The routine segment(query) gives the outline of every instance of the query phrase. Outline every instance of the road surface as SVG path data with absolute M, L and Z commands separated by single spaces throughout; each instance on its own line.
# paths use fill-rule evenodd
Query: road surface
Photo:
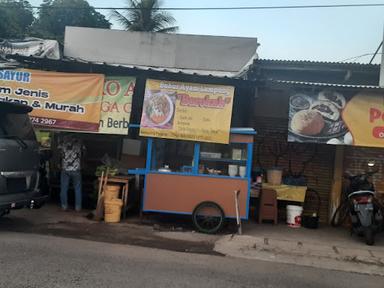
M 332 287 L 362 287 L 367 288 L 374 287 L 383 288 L 384 278 L 373 276 L 318 269 L 267 262 L 228 258 L 220 256 L 183 253 L 142 247 L 40 235 L 0 231 L 0 287 L 47 287 L 51 288 L 60 287 L 141 287 L 168 287 L 289 287 L 302 288 L 319 287 L 323 288 Z

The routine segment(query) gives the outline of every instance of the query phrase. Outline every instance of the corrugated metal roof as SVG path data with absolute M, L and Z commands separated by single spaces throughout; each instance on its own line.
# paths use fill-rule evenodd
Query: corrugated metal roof
M 112 63 L 101 62 L 89 61 L 78 58 L 66 57 L 61 60 L 64 61 L 71 61 L 75 62 L 88 63 L 98 65 L 104 65 L 116 67 L 121 67 L 146 71 L 168 72 L 171 73 L 180 73 L 188 75 L 209 76 L 223 78 L 239 78 L 239 72 L 233 73 L 234 72 L 222 71 L 196 70 L 188 69 L 166 68 L 153 67 L 149 66 L 132 65 Z
M 11 62 L 1 61 L 0 61 L 0 69 L 1 69 L 17 68 L 18 67 L 18 63 Z
M 323 86 L 328 87 L 347 88 L 366 89 L 384 89 L 383 87 L 371 85 L 359 85 L 339 84 L 326 83 L 312 82 L 296 81 L 282 80 L 268 79 L 270 80 L 266 80 L 266 82 L 280 84 L 298 85 L 305 86 Z
M 69 63 L 79 63 L 95 65 L 102 65 L 110 67 L 118 67 L 136 70 L 143 71 L 165 72 L 168 73 L 184 75 L 195 76 L 204 76 L 221 79 L 229 79 L 240 80 L 242 75 L 245 71 L 234 73 L 222 71 L 193 70 L 187 69 L 163 68 L 155 67 L 143 66 L 120 64 L 115 63 L 95 62 L 87 61 L 82 59 L 69 57 L 65 57 L 59 60 L 37 57 L 33 56 L 13 55 L 9 55 L 8 58 L 27 63 L 29 61 L 34 61 L 38 62 L 43 60 L 48 61 L 52 63 L 58 63 L 62 62 Z M 245 68 L 248 69 L 248 67 Z
M 342 62 L 322 61 L 302 60 L 289 60 L 271 59 L 267 59 L 259 58 L 254 61 L 254 63 L 259 63 L 280 64 L 287 65 L 291 64 L 316 65 L 321 65 L 336 66 L 340 67 L 341 66 L 352 66 L 359 67 L 357 66 L 366 67 L 380 67 L 380 64 L 359 63 L 357 62 Z

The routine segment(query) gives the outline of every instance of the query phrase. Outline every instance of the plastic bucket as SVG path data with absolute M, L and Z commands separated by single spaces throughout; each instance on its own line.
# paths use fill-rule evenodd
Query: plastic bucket
M 104 203 L 104 221 L 107 223 L 115 223 L 120 222 L 121 212 L 123 204 L 123 201 L 120 199 L 113 199 L 111 200 L 105 200 Z
M 106 200 L 110 200 L 119 198 L 120 186 L 121 185 L 108 185 L 105 187 L 104 194 L 104 199 Z
M 301 227 L 301 216 L 303 211 L 303 207 L 294 205 L 287 205 L 286 210 L 287 208 L 287 222 L 288 226 L 295 227 Z
M 268 170 L 267 171 L 267 182 L 271 185 L 276 185 L 274 186 L 281 185 L 282 179 L 282 170 L 278 169 L 270 169 Z

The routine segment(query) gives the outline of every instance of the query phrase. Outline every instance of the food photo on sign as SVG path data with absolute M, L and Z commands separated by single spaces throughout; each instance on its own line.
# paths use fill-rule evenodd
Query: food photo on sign
M 346 105 L 350 95 L 346 95 L 334 90 L 325 89 L 312 93 L 304 93 L 306 92 L 295 93 L 290 97 L 289 118 L 289 133 L 288 140 L 292 142 L 311 142 L 333 144 L 341 144 L 352 145 L 353 141 L 352 136 L 342 118 L 342 112 Z
M 177 96 L 176 92 L 172 92 L 160 90 L 147 90 L 145 94 L 144 100 L 142 117 L 141 122 L 141 127 L 155 127 L 159 129 L 172 129 L 174 116 L 176 96 Z

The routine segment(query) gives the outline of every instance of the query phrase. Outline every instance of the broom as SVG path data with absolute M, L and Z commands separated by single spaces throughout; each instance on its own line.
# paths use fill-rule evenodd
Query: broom
M 95 220 L 100 222 L 103 217 L 104 209 L 104 193 L 105 187 L 108 181 L 109 168 L 107 168 L 106 173 L 104 178 L 104 172 L 102 172 L 101 178 L 99 184 L 99 192 L 97 204 L 95 214 Z

